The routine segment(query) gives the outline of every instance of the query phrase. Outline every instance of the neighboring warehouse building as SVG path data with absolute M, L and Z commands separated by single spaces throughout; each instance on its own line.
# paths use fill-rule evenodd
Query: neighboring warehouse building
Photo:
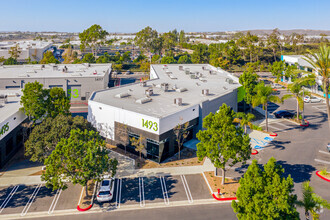
M 47 64 L 43 65 L 16 65 L 0 66 L 0 89 L 22 89 L 26 83 L 38 81 L 38 82 L 42 83 L 45 88 L 60 87 L 70 96 L 72 101 L 87 101 L 92 91 L 108 88 L 109 78 L 111 70 L 111 64 L 63 64 L 59 65 L 51 64 Z
M 39 62 L 43 57 L 43 53 L 48 50 L 52 47 L 52 43 L 51 42 L 39 41 L 20 41 L 14 42 L 16 41 L 12 41 L 8 42 L 0 42 L 0 57 L 4 56 L 3 57 L 7 60 L 10 56 L 9 52 L 10 48 L 15 46 L 18 44 L 19 47 L 21 52 L 17 60 L 20 63 L 25 63 L 27 59 L 31 58 L 31 61 L 37 61 Z
M 211 112 L 215 113 L 224 102 L 236 111 L 237 109 L 237 90 L 240 85 L 238 82 L 238 78 L 225 71 L 206 64 L 171 64 L 169 65 L 151 65 L 150 70 L 150 76 L 151 80 L 134 84 L 102 90 L 94 92 L 88 101 L 88 120 L 100 131 L 101 135 L 105 137 L 113 144 L 128 144 L 129 140 L 128 137 L 138 137 L 141 135 L 146 138 L 146 149 L 147 153 L 146 157 L 155 161 L 160 162 L 176 153 L 178 149 L 175 135 L 173 129 L 180 123 L 184 123 L 189 122 L 189 134 L 187 140 L 196 143 L 195 136 L 202 127 L 203 118 Z M 135 151 L 132 147 L 128 146 L 128 150 Z
M 305 60 L 303 55 L 282 55 L 281 58 L 282 61 L 289 65 L 296 65 L 298 69 L 312 73 L 313 72 L 313 68 L 310 63 L 309 63 Z M 322 85 L 322 79 L 319 75 L 316 79 L 317 84 L 314 86 L 310 86 L 311 91 L 317 93 L 321 95 L 324 95 L 323 92 L 321 85 Z M 291 79 L 287 78 L 284 75 L 281 80 L 282 81 L 291 83 Z M 305 73 L 301 74 L 304 75 Z
M 14 156 L 23 144 L 23 135 L 22 122 L 24 122 L 26 118 L 25 114 L 21 111 L 19 111 L 20 106 L 20 99 L 21 91 L 17 90 L 18 91 L 12 90 L 0 90 L 0 168 Z

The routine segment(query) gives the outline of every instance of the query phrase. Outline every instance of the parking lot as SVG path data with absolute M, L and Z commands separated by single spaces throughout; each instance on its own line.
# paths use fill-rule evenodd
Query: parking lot
M 111 211 L 112 209 L 135 205 L 143 208 L 156 204 L 165 207 L 169 206 L 172 202 L 183 202 L 188 204 L 194 203 L 194 200 L 207 199 L 212 199 L 210 193 L 209 189 L 202 175 L 200 174 L 196 174 L 192 175 L 166 176 L 143 177 L 129 178 L 116 179 L 114 196 L 112 201 L 108 203 L 95 203 L 93 209 L 101 208 L 106 211 Z
M 269 122 L 268 125 L 269 131 L 275 132 L 278 133 L 285 133 L 293 130 L 300 129 L 300 126 L 297 124 L 288 120 L 284 119 L 278 119 L 275 121 Z M 263 129 L 266 129 L 266 125 L 263 125 Z
M 201 173 L 192 175 L 166 176 L 143 177 L 129 178 L 119 178 L 115 180 L 114 196 L 111 202 L 99 203 L 96 200 L 92 209 L 101 209 L 104 211 L 109 211 L 127 206 L 147 207 L 154 203 L 159 206 L 168 207 L 171 203 L 180 201 L 189 204 L 194 203 L 194 200 L 207 199 L 212 199 L 210 193 L 209 189 Z M 38 212 L 49 215 L 66 210 L 71 210 L 75 211 L 82 189 L 81 185 L 75 185 L 69 184 L 68 188 L 64 190 L 61 189 L 53 191 L 40 183 L 39 185 L 17 185 L 4 188 L 0 188 L 0 215 L 16 214 L 14 216 L 28 216 L 29 213 Z
M 78 185 L 69 184 L 69 187 L 65 190 L 59 190 L 53 191 L 47 188 L 44 185 L 41 184 L 37 185 L 18 185 L 0 189 L 0 215 L 15 214 L 22 216 L 28 215 L 28 213 L 35 212 L 45 212 L 51 215 L 53 213 L 56 211 L 71 209 L 75 209 L 77 205 L 81 191 L 82 187 Z

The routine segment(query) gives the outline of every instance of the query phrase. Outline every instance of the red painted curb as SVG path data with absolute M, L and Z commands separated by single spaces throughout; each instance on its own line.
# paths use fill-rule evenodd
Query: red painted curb
M 273 137 L 277 136 L 277 133 L 272 133 L 270 134 L 269 135 L 269 136 L 273 136 Z
M 237 200 L 237 197 L 232 197 L 224 198 L 220 198 L 216 197 L 214 193 L 212 195 L 214 198 L 215 199 L 219 201 L 224 201 L 233 200 Z
M 255 153 L 251 152 L 252 155 L 254 155 L 258 154 L 258 150 L 255 150 L 254 148 Z
M 300 124 L 300 126 L 304 127 L 308 127 L 309 126 L 309 122 L 306 120 L 305 119 L 306 124 L 302 125 L 304 124 Z
M 77 210 L 80 211 L 86 211 L 90 209 L 91 209 L 92 205 L 91 203 L 87 208 L 80 208 L 78 204 L 77 206 Z
M 316 171 L 316 175 L 320 177 L 322 179 L 328 182 L 330 182 L 330 179 L 328 179 L 319 174 L 320 171 Z

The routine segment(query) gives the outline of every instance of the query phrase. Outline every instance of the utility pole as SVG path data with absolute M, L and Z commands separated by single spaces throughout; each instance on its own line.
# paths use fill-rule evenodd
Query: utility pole
M 303 89 L 303 103 L 302 116 L 302 125 L 305 125 L 304 116 L 304 87 L 302 87 Z M 298 107 L 298 109 L 299 109 L 299 108 Z M 299 120 L 299 119 L 298 118 L 298 120 Z

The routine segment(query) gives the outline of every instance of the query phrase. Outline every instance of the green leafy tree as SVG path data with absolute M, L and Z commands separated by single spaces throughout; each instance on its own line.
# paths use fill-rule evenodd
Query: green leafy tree
M 209 54 L 207 45 L 202 44 L 198 44 L 196 45 L 195 46 L 194 51 L 192 55 L 191 56 L 192 62 L 196 64 L 207 63 L 209 62 L 209 58 L 210 52 Z
M 17 60 L 11 57 L 9 57 L 9 58 L 5 60 L 3 64 L 6 65 L 17 65 L 18 64 Z
M 279 38 L 279 34 L 280 34 L 278 30 L 279 29 L 274 29 L 272 33 L 268 36 L 267 40 L 267 44 L 269 48 L 273 51 L 274 60 L 276 63 L 276 53 L 278 49 L 281 45 L 281 43 Z
M 242 112 L 238 112 L 237 115 L 237 116 L 240 120 L 240 125 L 244 127 L 244 133 L 247 134 L 247 126 L 252 127 L 252 123 L 251 122 L 255 117 L 256 116 L 250 113 L 246 114 Z
M 266 128 L 267 133 L 268 131 L 268 102 L 275 102 L 280 103 L 283 101 L 277 96 L 273 95 L 273 89 L 269 86 L 265 86 L 264 83 L 259 83 L 255 88 L 255 95 L 252 100 L 252 106 L 255 107 L 261 105 L 263 106 L 263 109 L 265 110 Z
M 28 117 L 28 118 L 34 122 L 39 119 L 41 119 L 46 116 L 47 110 L 47 100 L 48 94 L 47 90 L 43 90 L 43 85 L 36 81 L 33 83 L 27 83 L 22 91 L 23 91 L 23 95 L 21 98 L 20 102 L 23 107 L 21 109 Z
M 161 59 L 161 64 L 174 64 L 178 62 L 173 58 L 175 57 L 170 56 L 166 56 Z
M 55 63 L 57 64 L 60 63 L 54 56 L 52 51 L 46 51 L 43 55 L 43 57 L 41 61 L 40 59 L 40 64 L 44 64 Z
M 108 34 L 108 32 L 104 30 L 103 29 L 100 25 L 95 24 L 93 25 L 79 34 L 79 36 L 81 43 L 80 48 L 83 52 L 87 47 L 90 47 L 92 50 L 92 54 L 95 56 L 98 50 L 99 46 L 103 45 Z
M 284 72 L 284 76 L 287 78 L 291 78 L 291 81 L 294 82 L 298 77 L 297 66 L 295 65 L 288 65 L 287 67 L 286 65 Z
M 139 156 L 141 160 L 141 153 L 146 150 L 145 149 L 146 147 L 145 148 L 146 142 L 145 144 L 146 138 L 143 136 L 141 134 L 139 138 L 135 138 L 135 137 L 130 138 L 131 145 L 135 147 L 135 151 L 139 152 Z
M 152 64 L 156 64 L 160 63 L 161 59 L 160 55 L 154 55 L 153 57 L 152 55 L 151 62 Z
M 244 71 L 244 72 L 239 78 L 239 82 L 243 87 L 245 91 L 245 94 L 244 99 L 247 104 L 252 104 L 253 97 L 255 96 L 255 88 L 258 83 L 257 80 L 258 80 L 258 76 L 257 74 L 250 71 Z M 250 108 L 251 110 L 253 109 L 251 108 Z
M 169 50 L 173 50 L 177 42 L 177 37 L 175 33 L 170 31 L 170 32 L 165 33 L 161 35 L 163 44 L 163 49 L 165 49 L 165 51 Z
M 227 58 L 231 64 L 238 64 L 241 60 L 241 51 L 235 43 L 232 43 L 230 47 L 230 49 L 228 49 L 227 54 Z
M 109 159 L 108 152 L 105 147 L 105 143 L 97 132 L 86 130 L 82 131 L 79 129 L 72 129 L 70 132 L 70 137 L 66 139 L 62 138 L 56 145 L 55 149 L 45 161 L 46 171 L 41 177 L 42 181 L 46 181 L 46 186 L 50 187 L 54 190 L 61 188 L 66 188 L 68 180 L 74 184 L 79 184 L 86 187 L 86 195 L 88 195 L 87 185 L 88 181 L 93 180 L 101 181 L 103 175 L 109 172 L 113 176 L 115 175 L 118 163 L 116 159 Z
M 276 82 L 278 82 L 283 75 L 283 71 L 285 70 L 285 65 L 284 61 L 277 61 L 275 62 L 271 65 L 269 66 L 269 70 L 272 74 L 272 75 L 276 77 Z
M 115 71 L 119 71 L 122 70 L 123 66 L 122 64 L 113 64 L 112 67 Z
M 178 60 L 178 63 L 181 64 L 191 64 L 192 63 L 191 59 L 189 55 L 185 54 L 185 55 L 180 56 Z
M 321 45 L 318 51 L 315 53 L 309 50 L 308 51 L 309 54 L 306 55 L 304 59 L 310 64 L 312 65 L 314 72 L 317 78 L 318 77 L 320 76 L 322 81 L 322 88 L 326 98 L 326 102 L 328 117 L 328 122 L 330 127 L 330 114 L 329 93 L 329 86 L 330 80 L 329 82 L 330 74 L 330 47 L 325 45 Z
M 70 98 L 66 95 L 65 91 L 62 88 L 54 87 L 50 89 L 49 88 L 48 101 L 48 107 L 47 112 L 48 116 L 53 117 L 55 117 L 60 114 L 65 115 L 69 115 L 70 113 L 69 108 L 70 110 Z
M 293 180 L 290 175 L 286 178 L 284 176 L 284 170 L 281 165 L 277 164 L 275 159 L 272 157 L 265 166 L 263 170 L 259 167 L 256 160 L 253 160 L 243 177 L 239 181 L 240 185 L 236 195 L 238 201 L 232 201 L 232 207 L 237 216 L 238 219 L 254 219 L 258 220 L 271 219 L 299 219 L 299 213 L 296 211 L 295 204 L 297 200 L 297 196 L 293 194 L 294 188 Z
M 13 59 L 17 60 L 22 51 L 21 50 L 21 49 L 17 43 L 16 45 L 10 48 L 8 52 L 10 55 L 10 57 L 15 58 Z
M 210 64 L 216 67 L 219 67 L 225 70 L 228 70 L 229 69 L 229 65 L 230 63 L 226 58 L 222 57 L 217 57 L 219 58 L 215 58 L 210 60 Z
M 86 54 L 85 54 L 82 60 L 83 63 L 95 63 L 96 62 L 95 59 L 94 55 L 92 53 L 88 53 Z
M 146 63 L 141 63 L 140 65 L 140 69 L 145 73 L 149 73 L 150 71 L 150 63 L 148 62 L 144 62 Z
M 310 186 L 310 183 L 311 182 L 307 181 L 302 184 L 302 187 L 303 199 L 298 201 L 296 203 L 299 207 L 303 207 L 305 211 L 305 215 L 306 219 L 309 219 L 311 212 L 313 220 L 319 220 L 319 213 L 322 208 L 325 208 L 330 209 L 330 203 L 326 200 L 317 195 L 314 191 L 313 187 Z
M 5 60 L 4 56 L 0 56 L 0 63 L 3 63 L 6 59 Z
M 121 63 L 122 62 L 126 62 L 127 64 L 127 62 L 131 62 L 131 52 L 129 51 L 125 51 L 127 52 L 124 52 L 120 58 Z
M 29 136 L 28 140 L 25 143 L 25 155 L 30 157 L 30 160 L 34 162 L 38 161 L 44 163 L 45 160 L 51 153 L 55 148 L 57 144 L 62 138 L 67 139 L 70 135 L 70 131 L 73 129 L 88 130 L 92 130 L 94 129 L 91 125 L 87 120 L 80 116 L 74 117 L 60 114 L 53 118 L 49 117 L 42 121 L 40 124 L 36 125 Z
M 236 114 L 230 107 L 223 103 L 218 112 L 215 113 L 211 113 L 203 119 L 203 126 L 204 130 L 199 131 L 196 136 L 200 141 L 197 145 L 197 155 L 200 161 L 205 157 L 209 158 L 216 168 L 222 169 L 222 186 L 225 182 L 225 177 L 226 165 L 232 166 L 239 162 L 245 163 L 250 157 L 251 152 L 250 139 L 248 135 L 244 133 L 242 127 L 236 127 L 233 123 L 234 118 Z
M 138 32 L 134 40 L 136 45 L 140 47 L 151 51 L 152 52 L 160 53 L 162 46 L 162 39 L 158 37 L 158 33 L 157 31 L 152 29 L 151 27 L 147 26 L 147 27 Z
M 187 43 L 189 41 L 188 37 L 186 37 L 185 33 L 182 29 L 179 34 L 179 40 L 180 44 L 185 43 Z

